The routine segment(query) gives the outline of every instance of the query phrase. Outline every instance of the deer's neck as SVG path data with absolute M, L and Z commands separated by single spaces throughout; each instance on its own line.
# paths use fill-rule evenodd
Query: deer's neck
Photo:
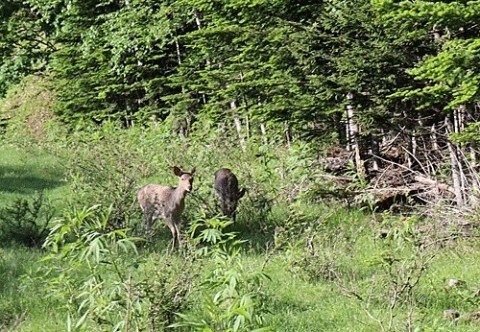
M 179 187 L 175 187 L 177 188 L 174 188 L 174 196 L 176 201 L 183 201 L 187 193 L 187 191 Z

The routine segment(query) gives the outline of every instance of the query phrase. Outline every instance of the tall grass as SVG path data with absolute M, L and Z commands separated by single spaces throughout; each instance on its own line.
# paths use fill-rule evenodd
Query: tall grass
M 0 319 L 3 329 L 17 331 L 38 331 L 91 330 L 97 329 L 131 331 L 139 329 L 160 331 L 175 323 L 178 331 L 191 331 L 196 324 L 209 324 L 205 317 L 213 315 L 218 326 L 268 327 L 274 331 L 477 331 L 479 323 L 474 316 L 479 304 L 478 231 L 474 226 L 467 230 L 433 220 L 408 216 L 378 215 L 344 206 L 336 201 L 323 201 L 310 194 L 323 185 L 321 166 L 315 163 L 315 145 L 299 142 L 289 148 L 249 141 L 246 154 L 232 139 L 213 133 L 191 137 L 187 140 L 161 127 L 123 129 L 110 125 L 71 133 L 36 149 L 25 146 L 3 146 L 0 151 L 6 157 L 0 160 L 0 205 L 11 208 L 18 198 L 32 200 L 40 190 L 50 199 L 56 216 L 48 247 L 42 250 L 3 245 L 0 250 L 2 263 L 0 276 L 5 282 L 0 288 Z M 155 224 L 156 234 L 151 241 L 139 241 L 134 237 L 142 235 L 142 216 L 135 202 L 135 189 L 148 182 L 176 185 L 176 181 L 170 173 L 173 165 L 198 168 L 193 194 L 187 197 L 183 228 L 187 243 L 183 251 L 168 256 L 165 249 L 171 236 L 161 220 Z M 220 167 L 232 167 L 247 192 L 239 205 L 236 225 L 225 224 L 224 234 L 231 234 L 237 245 L 230 247 L 199 241 L 201 234 L 215 235 L 218 230 L 208 230 L 208 224 L 218 219 L 219 212 L 212 188 L 214 171 Z M 116 247 L 123 238 L 138 244 L 135 251 L 124 253 Z M 219 260 L 200 254 L 206 248 L 216 248 Z M 457 321 L 444 317 L 444 310 L 457 310 L 460 316 Z M 200 221 L 202 225 L 188 233 L 188 223 Z M 87 218 L 77 211 L 95 211 Z M 51 258 L 39 264 L 34 262 L 47 255 Z M 267 278 L 254 278 L 260 272 Z M 229 276 L 231 284 L 223 283 Z
M 61 304 L 45 295 L 38 282 L 29 278 L 34 275 L 39 267 L 38 260 L 45 254 L 37 249 L 27 248 L 21 246 L 13 247 L 0 247 L 0 276 L 2 281 L 0 284 L 0 331 L 63 331 L 65 326 L 63 320 L 65 315 L 61 310 Z
M 2 243 L 0 245 L 0 301 L 0 331 L 62 331 L 63 325 L 57 303 L 46 298 L 38 283 L 29 281 L 29 275 L 33 275 L 38 266 L 37 262 L 45 253 L 38 248 L 42 243 L 36 243 L 37 248 L 30 248 L 18 243 L 25 243 L 33 239 L 26 231 L 36 232 L 45 220 L 46 215 L 32 215 L 28 213 L 40 212 L 31 206 L 42 195 L 54 204 L 54 209 L 60 209 L 64 206 L 65 198 L 69 191 L 65 180 L 64 169 L 58 159 L 50 154 L 34 147 L 19 146 L 14 144 L 4 144 L 0 149 L 0 235 Z M 43 211 L 49 215 L 53 210 Z M 30 223 L 38 221 L 38 225 Z

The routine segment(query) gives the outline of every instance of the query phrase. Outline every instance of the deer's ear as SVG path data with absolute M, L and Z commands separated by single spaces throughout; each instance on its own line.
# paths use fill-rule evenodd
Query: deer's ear
M 191 173 L 192 176 L 195 172 L 197 170 L 195 169 L 197 168 L 193 167 L 190 173 Z
M 179 177 L 180 176 L 182 175 L 182 172 L 180 168 L 176 166 L 174 166 L 173 169 L 174 174 Z

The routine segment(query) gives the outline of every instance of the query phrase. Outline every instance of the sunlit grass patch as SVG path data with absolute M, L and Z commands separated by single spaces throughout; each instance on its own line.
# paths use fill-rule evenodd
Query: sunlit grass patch
M 53 200 L 58 200 L 64 197 L 67 185 L 64 173 L 62 162 L 55 157 L 45 152 L 33 149 L 26 150 L 13 146 L 0 146 L 0 206 L 5 206 L 17 199 L 23 197 L 23 198 L 32 196 L 40 192 L 45 192 Z

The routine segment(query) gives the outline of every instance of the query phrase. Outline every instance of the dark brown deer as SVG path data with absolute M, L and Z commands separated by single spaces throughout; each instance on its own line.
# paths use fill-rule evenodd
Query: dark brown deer
M 192 191 L 193 180 L 195 171 L 195 167 L 189 172 L 182 171 L 179 167 L 175 166 L 172 171 L 179 179 L 179 183 L 177 187 L 153 184 L 148 184 L 137 191 L 137 198 L 146 219 L 146 228 L 149 232 L 154 221 L 159 218 L 163 218 L 172 233 L 173 241 L 172 248 L 175 248 L 176 242 L 180 247 L 180 230 L 181 216 L 185 207 L 185 198 L 187 193 Z
M 220 199 L 222 213 L 226 216 L 232 217 L 235 222 L 236 216 L 236 210 L 238 202 L 245 194 L 245 189 L 239 190 L 238 184 L 238 180 L 234 173 L 230 169 L 226 168 L 221 168 L 215 172 L 214 187 L 217 194 Z

